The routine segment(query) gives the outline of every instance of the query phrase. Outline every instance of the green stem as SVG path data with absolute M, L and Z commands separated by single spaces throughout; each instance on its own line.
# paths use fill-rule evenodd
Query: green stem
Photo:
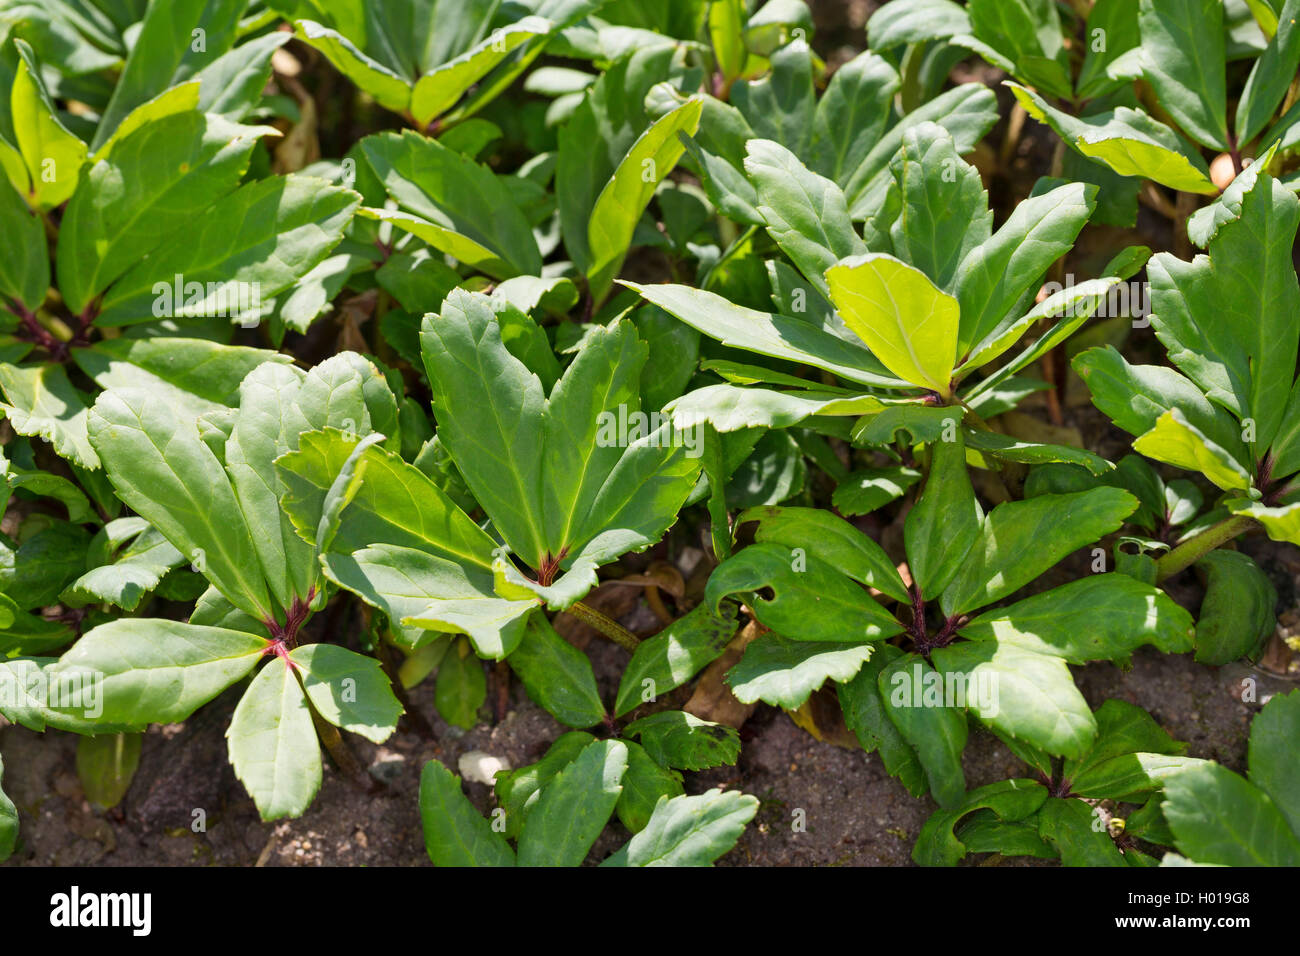
M 634 634 L 601 612 L 579 601 L 567 609 L 567 613 L 592 627 L 611 640 L 630 652 L 635 652 L 640 642 Z
M 1225 544 L 1255 525 L 1254 519 L 1248 516 L 1233 516 L 1199 533 L 1176 547 L 1157 561 L 1157 583 L 1161 583 L 1190 566 L 1211 551 Z

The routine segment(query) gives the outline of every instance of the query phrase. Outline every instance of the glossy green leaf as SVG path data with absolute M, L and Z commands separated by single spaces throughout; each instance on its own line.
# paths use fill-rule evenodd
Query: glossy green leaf
M 1026 779 L 1010 779 L 970 791 L 959 805 L 953 809 L 936 811 L 925 823 L 912 850 L 912 859 L 922 866 L 955 866 L 966 856 L 968 849 L 953 831 L 965 816 L 981 809 L 988 809 L 1001 820 L 1011 822 L 1023 820 L 1035 813 L 1047 798 L 1047 790 L 1042 785 Z
M 486 699 L 486 680 L 481 662 L 469 650 L 463 641 L 457 641 L 443 658 L 440 664 L 435 683 L 436 705 L 439 715 L 450 724 L 467 730 L 478 724 L 478 711 Z
M 429 760 L 421 774 L 419 800 L 425 846 L 430 859 L 437 866 L 515 866 L 515 855 L 502 835 L 494 830 L 492 824 L 481 816 L 462 791 L 460 779 L 436 760 Z
M 868 753 L 878 750 L 887 771 L 901 782 L 913 796 L 923 796 L 928 790 L 927 778 L 915 751 L 889 717 L 879 681 L 880 671 L 905 653 L 891 644 L 880 644 L 872 656 L 851 680 L 837 684 L 837 693 L 846 725 L 855 735 L 863 749 Z
M 87 632 L 61 660 L 53 672 L 70 685 L 79 677 L 94 679 L 64 711 L 93 717 L 107 724 L 143 729 L 149 723 L 176 723 L 185 720 L 194 710 L 252 671 L 270 646 L 264 637 L 224 628 L 200 626 L 167 620 L 126 618 L 104 624 Z
M 1083 578 L 982 615 L 959 629 L 960 634 L 975 641 L 991 641 L 1003 646 L 1014 645 L 1036 653 L 1061 657 L 1073 665 L 1095 660 L 1126 660 L 1136 648 L 1149 642 L 1166 653 L 1187 653 L 1192 647 L 1193 625 L 1189 614 L 1158 589 L 1123 574 L 1109 573 Z
M 941 594 L 957 574 L 980 537 L 983 516 L 972 487 L 967 469 L 962 432 L 957 430 L 952 441 L 937 441 L 930 445 L 931 456 L 929 473 L 922 494 L 904 522 L 904 538 L 910 572 L 917 592 L 923 600 L 930 600 Z
M 231 761 L 238 777 L 253 798 L 264 821 L 301 815 L 311 803 L 320 787 L 322 776 L 320 749 L 306 696 L 292 668 L 284 657 L 275 656 L 254 678 L 236 708 L 227 731 Z
M 758 619 L 768 627 L 791 640 L 848 643 L 881 640 L 902 632 L 902 626 L 858 585 L 844 576 L 839 569 L 799 546 L 764 541 L 747 547 L 715 570 L 708 581 L 705 603 L 717 613 L 724 598 L 742 593 Z M 756 592 L 771 592 L 771 597 L 761 596 Z
M 569 765 L 545 785 L 523 824 L 518 843 L 518 864 L 529 866 L 577 866 L 581 864 L 613 812 L 621 792 L 621 781 L 627 768 L 627 746 L 616 739 L 589 743 Z
M 1032 117 L 1052 127 L 1068 144 L 1082 155 L 1101 162 L 1120 175 L 1142 177 L 1180 191 L 1214 195 L 1218 191 L 1209 178 L 1209 169 L 1201 155 L 1173 130 L 1140 111 L 1123 107 L 1082 118 L 1078 118 L 1052 107 L 1034 92 L 1014 84 L 1009 84 L 1016 98 Z
M 93 469 L 99 467 L 100 461 L 88 437 L 88 411 L 84 396 L 70 381 L 64 368 L 56 364 L 36 365 L 22 367 L 0 362 L 0 388 L 8 402 L 0 405 L 1 409 L 17 434 L 42 437 L 51 443 L 58 454 L 83 467 Z
M 1268 793 L 1288 821 L 1293 833 L 1300 837 L 1300 791 L 1297 787 L 1297 764 L 1293 758 L 1295 737 L 1300 729 L 1300 694 L 1293 692 L 1273 696 L 1252 722 L 1249 749 L 1250 780 L 1253 784 Z
M 956 807 L 965 798 L 966 788 L 961 758 L 969 732 L 964 709 L 945 703 L 943 675 L 917 654 L 907 654 L 897 658 L 881 669 L 877 682 L 887 715 L 905 741 L 912 747 L 928 781 L 931 794 L 942 808 Z
M 394 215 L 385 215 L 440 250 L 502 279 L 518 274 L 535 275 L 541 271 L 541 258 L 530 226 L 499 177 L 485 167 L 434 140 L 410 131 L 372 135 L 361 142 L 361 150 L 386 190 L 407 214 L 406 221 Z
M 117 143 L 108 157 L 90 165 L 68 204 L 60 228 L 57 262 L 59 288 L 71 313 L 82 313 L 98 295 L 146 256 L 193 228 L 194 222 L 239 183 L 258 139 L 271 131 L 266 127 L 241 126 L 216 117 L 186 111 L 146 124 Z
M 1265 791 L 1222 766 L 1208 762 L 1186 769 L 1166 782 L 1163 811 L 1179 850 L 1198 863 L 1228 866 L 1300 866 L 1300 840 L 1277 805 Z
M 745 171 L 756 189 L 759 202 L 757 209 L 766 222 L 769 234 L 808 280 L 824 295 L 830 295 L 825 272 L 838 261 L 867 251 L 850 220 L 844 195 L 835 183 L 809 170 L 796 155 L 778 143 L 763 139 L 752 139 L 746 144 Z
M 624 728 L 624 735 L 638 739 L 645 750 L 659 765 L 684 770 L 698 771 L 713 767 L 734 764 L 740 753 L 740 739 L 735 728 L 700 719 L 684 711 L 670 710 L 654 714 L 631 723 Z
M 1095 720 L 1062 658 L 1038 653 L 1015 644 L 992 641 L 958 643 L 931 653 L 936 669 L 945 681 L 954 677 L 967 709 L 984 723 L 1011 738 L 1023 740 L 1050 753 L 1079 757 L 1098 733 Z
M 622 781 L 622 789 L 615 811 L 620 821 L 634 834 L 644 829 L 648 824 L 661 797 L 670 799 L 684 793 L 680 774 L 663 766 L 652 758 L 643 747 L 634 742 L 625 740 L 628 751 L 628 767 Z
M 1216 0 L 1140 0 L 1139 23 L 1144 78 L 1155 90 L 1162 106 L 1184 130 L 1204 145 L 1222 151 L 1228 148 L 1225 68 L 1226 64 L 1223 3 Z
M 608 859 L 603 866 L 708 866 L 734 846 L 747 824 L 757 813 L 759 806 L 757 798 L 734 791 L 713 790 L 697 796 L 681 796 L 661 799 L 646 826 L 630 840 L 626 846 Z
M 736 697 L 744 704 L 759 700 L 789 709 L 796 709 L 804 704 L 810 695 L 829 679 L 838 682 L 851 680 L 872 655 L 874 645 L 818 642 L 790 640 L 775 633 L 767 633 L 748 645 L 740 662 L 726 673 L 726 680 Z
M 263 621 L 274 617 L 250 531 L 224 468 L 199 437 L 194 424 L 180 420 L 170 408 L 155 401 L 150 393 L 134 389 L 103 393 L 89 415 L 89 435 L 119 496 L 177 547 L 235 605 Z
M 615 717 L 622 717 L 643 703 L 651 703 L 659 697 L 687 682 L 721 654 L 734 635 L 737 624 L 737 609 L 731 602 L 723 602 L 715 613 L 708 605 L 701 605 L 674 621 L 656 635 L 640 642 L 624 670 L 619 684 L 614 711 Z
M 327 722 L 378 743 L 385 742 L 395 730 L 403 708 L 393 693 L 390 682 L 378 660 L 333 644 L 317 643 L 300 646 L 289 653 L 289 660 L 296 669 L 312 708 Z
M 1118 529 L 1125 518 L 1137 508 L 1137 499 L 1127 492 L 1116 488 L 1098 488 L 1087 491 L 1062 495 L 1044 495 L 1029 500 L 1002 503 L 985 516 L 978 541 L 942 596 L 942 608 L 948 616 L 970 611 L 1010 595 L 1074 551 Z
M 542 613 L 530 615 L 525 627 L 523 639 L 507 658 L 511 668 L 522 681 L 532 700 L 539 704 L 560 722 L 570 727 L 583 728 L 598 724 L 605 718 L 606 713 L 590 662 L 586 655 L 559 635 Z

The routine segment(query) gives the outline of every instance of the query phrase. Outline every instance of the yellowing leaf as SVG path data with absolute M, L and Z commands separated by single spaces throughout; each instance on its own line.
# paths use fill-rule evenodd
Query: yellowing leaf
M 826 272 L 832 298 L 847 326 L 864 341 L 887 369 L 914 385 L 932 389 L 946 397 L 951 394 L 950 381 L 957 357 L 957 341 L 960 314 L 957 300 L 936 287 L 923 273 L 889 255 L 871 254 L 846 259 Z

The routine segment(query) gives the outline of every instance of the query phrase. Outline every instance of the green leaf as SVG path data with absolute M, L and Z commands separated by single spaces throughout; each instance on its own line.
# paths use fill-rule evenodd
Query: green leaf
M 559 635 L 542 613 L 529 615 L 524 631 L 523 639 L 507 659 L 513 671 L 519 676 L 532 700 L 540 705 L 560 722 L 570 727 L 585 728 L 603 722 L 606 713 L 590 662 L 586 655 Z
M 7 238 L 7 251 L 5 256 L 0 258 L 0 295 L 20 304 L 33 313 L 44 302 L 50 282 L 49 260 L 42 221 L 17 192 L 0 181 L 0 226 L 0 230 Z
M 891 644 L 880 644 L 871 658 L 851 680 L 837 684 L 837 693 L 846 725 L 854 734 L 865 752 L 879 751 L 886 770 L 900 781 L 913 796 L 921 797 L 928 791 L 928 781 L 916 753 L 889 717 L 879 682 L 880 671 L 905 653 Z
M 298 672 L 307 696 L 315 712 L 330 724 L 360 735 L 376 743 L 383 743 L 394 732 L 403 709 L 393 693 L 390 682 L 378 660 L 332 644 L 315 643 L 301 646 L 290 652 L 289 659 Z
M 1300 199 L 1268 175 L 1259 175 L 1253 187 L 1243 195 L 1240 216 L 1221 225 L 1209 243 L 1209 255 L 1186 263 L 1162 252 L 1148 262 L 1153 324 L 1172 361 L 1207 393 L 1210 400 L 1230 410 L 1238 419 L 1254 421 L 1255 457 L 1270 445 L 1278 433 L 1295 374 L 1297 344 L 1300 340 L 1300 285 L 1288 251 L 1300 225 Z
M 443 252 L 501 279 L 516 275 L 535 275 L 541 272 L 541 259 L 531 227 L 500 178 L 473 160 L 435 141 L 408 130 L 401 133 L 381 133 L 365 138 L 360 148 L 387 192 L 409 214 L 383 214 L 383 218 L 402 226 Z
M 950 616 L 973 610 L 1010 595 L 1074 551 L 1118 529 L 1139 504 L 1136 498 L 1126 491 L 1105 487 L 1065 495 L 1043 495 L 1029 500 L 1007 502 L 994 508 L 984 519 L 979 539 L 940 600 L 945 614 Z
M 641 370 L 647 354 L 630 321 L 594 330 L 547 400 L 538 379 L 501 345 L 500 331 L 486 297 L 456 290 L 447 298 L 440 316 L 426 316 L 421 339 L 442 440 L 454 456 L 467 483 L 509 545 L 535 569 L 593 567 L 629 551 L 640 550 L 661 538 L 694 485 L 699 466 L 667 425 L 648 428 L 646 419 L 622 432 L 620 425 L 639 412 Z
M 907 590 L 892 561 L 878 544 L 843 519 L 825 510 L 805 508 L 765 506 L 748 510 L 737 516 L 737 526 L 750 521 L 758 521 L 755 540 L 794 548 L 798 547 L 853 579 L 903 602 L 910 600 Z
M 1196 661 L 1212 665 L 1222 665 L 1257 652 L 1276 627 L 1277 591 L 1270 579 L 1251 558 L 1240 552 L 1217 550 L 1207 554 L 1195 564 L 1208 580 L 1196 627 Z
M 904 654 L 881 669 L 877 682 L 886 713 L 903 738 L 913 749 L 929 783 L 930 792 L 940 807 L 954 808 L 965 798 L 966 788 L 961 759 L 968 733 L 966 716 L 960 707 L 944 705 L 943 676 L 917 654 Z
M 1236 140 L 1241 143 L 1249 142 L 1268 125 L 1285 96 L 1300 66 L 1300 2 L 1296 0 L 1288 0 L 1276 20 L 1277 28 L 1265 51 L 1255 63 L 1242 91 L 1235 118 Z
M 8 400 L 8 404 L 0 404 L 0 408 L 18 434 L 42 437 L 51 443 L 58 454 L 88 469 L 98 469 L 100 461 L 87 435 L 87 409 L 84 397 L 70 381 L 63 366 L 56 363 L 22 367 L 0 362 L 0 388 Z
M 173 410 L 142 389 L 103 392 L 89 416 L 89 436 L 120 499 L 147 520 L 203 572 L 230 602 L 263 622 L 274 618 L 252 537 L 227 474 L 211 450 L 200 439 L 193 423 L 180 420 Z
M 788 709 L 796 709 L 804 704 L 810 695 L 829 679 L 840 683 L 852 679 L 871 657 L 875 645 L 818 642 L 790 640 L 775 633 L 766 633 L 750 643 L 739 663 L 727 672 L 726 681 L 741 703 L 752 703 L 759 700 Z
M 966 428 L 964 434 L 968 447 L 988 457 L 1028 464 L 1057 463 L 1069 463 L 1081 466 L 1094 475 L 1103 475 L 1113 470 L 1112 464 L 1100 456 L 1084 450 L 1065 446 L 1020 441 L 995 432 Z
M 337 69 L 385 108 L 399 113 L 407 110 L 411 96 L 411 87 L 408 82 L 387 66 L 366 55 L 344 35 L 335 30 L 309 19 L 303 19 L 294 24 L 297 37 L 320 51 Z
M 882 407 L 880 400 L 872 395 L 846 395 L 816 391 L 782 392 L 760 388 L 744 388 L 727 382 L 694 390 L 668 403 L 664 410 L 672 416 L 673 426 L 683 433 L 706 424 L 725 434 L 748 428 L 780 429 L 789 427 L 814 416 L 848 415 L 853 416 L 878 412 Z
M 898 73 L 888 61 L 877 54 L 884 48 L 872 41 L 870 51 L 864 51 L 836 69 L 822 96 L 818 97 L 813 119 L 812 137 L 807 152 L 813 170 L 842 186 L 864 160 L 873 143 L 879 138 L 889 120 L 891 107 L 901 82 Z M 870 24 L 877 22 L 886 8 L 881 8 L 871 19 Z
M 958 326 L 960 321 L 958 301 L 934 285 L 925 274 L 893 257 L 881 254 L 869 254 L 850 258 L 832 267 L 826 274 L 832 298 L 843 319 L 891 372 L 909 383 L 934 390 L 942 396 L 951 396 L 951 374 L 957 363 Z
M 1276 507 L 1270 507 L 1258 502 L 1241 499 L 1231 499 L 1227 504 L 1228 509 L 1235 515 L 1248 515 L 1261 523 L 1270 538 L 1276 541 L 1284 541 L 1300 545 L 1300 501 L 1295 501 Z
M 1161 415 L 1151 430 L 1139 436 L 1133 443 L 1134 450 L 1150 458 L 1201 473 L 1222 490 L 1244 490 L 1251 487 L 1252 478 L 1245 468 L 1223 448 L 1216 444 L 1189 422 L 1178 409 L 1174 408 Z
M 78 701 L 60 709 L 71 714 L 79 710 L 105 724 L 141 729 L 150 723 L 178 723 L 217 694 L 252 671 L 270 646 L 266 639 L 246 632 L 154 619 L 120 619 L 91 629 L 61 659 L 52 673 L 71 683 L 79 677 L 93 680 Z
M 804 155 L 811 136 L 815 105 L 812 56 L 807 41 L 796 39 L 771 54 L 771 72 L 761 78 L 737 82 L 730 91 L 731 100 L 749 123 L 757 137 L 782 143 L 797 155 Z
M 14 805 L 1 788 L 0 791 L 0 862 L 7 860 L 12 853 L 17 843 L 19 823 L 18 813 Z M 0 758 L 0 782 L 3 782 L 3 760 Z
M 954 279 L 955 293 L 960 305 L 960 333 L 958 337 L 957 358 L 961 357 L 975 344 L 983 341 L 1014 310 L 1028 293 L 1038 288 L 1043 275 L 1054 262 L 1069 251 L 1095 208 L 1097 187 L 1080 183 L 1071 183 L 1021 202 L 992 237 L 971 251 L 961 262 Z
M 655 121 L 635 142 L 598 195 L 591 210 L 587 234 L 587 257 L 584 267 L 593 300 L 603 299 L 626 256 L 637 224 L 659 184 L 677 164 L 686 148 L 680 134 L 692 135 L 698 128 L 702 106 L 700 99 L 694 97 Z
M 477 810 L 462 791 L 460 779 L 436 760 L 430 760 L 423 768 L 420 781 L 419 802 L 426 851 L 435 866 L 515 866 L 515 856 L 505 839 Z
M 194 76 L 201 86 L 197 107 L 206 113 L 215 113 L 233 121 L 241 121 L 260 104 L 263 92 L 272 74 L 271 58 L 275 51 L 292 39 L 292 34 L 276 31 L 249 40 L 226 52 L 198 71 Z
M 1155 89 L 1161 105 L 1184 130 L 1204 145 L 1225 152 L 1228 148 L 1229 136 L 1226 120 L 1226 64 L 1223 3 L 1217 0 L 1140 0 L 1139 17 L 1141 59 L 1144 79 Z
M 622 717 L 643 703 L 648 703 L 689 681 L 706 666 L 721 655 L 735 633 L 737 624 L 737 609 L 730 601 L 720 605 L 716 613 L 705 603 L 674 621 L 656 635 L 640 642 L 624 670 L 617 692 L 614 717 Z
M 143 735 L 136 733 L 115 733 L 98 736 L 83 736 L 78 739 L 76 757 L 77 773 L 86 797 L 97 807 L 107 809 L 117 806 L 126 794 L 138 766 Z
M 970 152 L 998 120 L 996 97 L 992 90 L 980 83 L 963 83 L 909 112 L 900 122 L 878 139 L 850 177 L 844 188 L 849 200 L 850 212 L 855 221 L 865 219 L 878 213 L 883 205 L 883 198 L 892 180 L 888 164 L 897 152 L 907 131 L 926 122 L 936 122 L 952 134 L 958 154 L 964 155 Z
M 1070 780 L 1072 789 L 1081 786 L 1087 788 L 1090 774 L 1114 758 L 1146 752 L 1153 754 L 1181 754 L 1187 746 L 1175 740 L 1142 708 L 1119 699 L 1105 700 L 1095 713 L 1098 729 L 1098 736 L 1094 744 L 1079 760 L 1066 760 L 1062 769 L 1063 776 Z
M 970 20 L 964 8 L 951 0 L 907 0 L 907 2 L 885 5 L 872 15 L 867 24 L 868 45 L 871 50 L 887 50 L 901 45 L 917 43 L 936 38 L 953 36 L 970 32 Z
M 683 770 L 697 771 L 735 763 L 739 756 L 740 742 L 738 733 L 734 728 L 700 719 L 684 711 L 670 710 L 639 719 L 626 726 L 623 731 L 624 736 L 637 738 L 648 754 L 660 765 Z
M 921 495 L 904 522 L 904 540 L 911 575 L 918 595 L 924 600 L 930 600 L 941 594 L 957 574 L 980 536 L 983 517 L 969 478 L 961 430 L 955 431 L 953 441 L 937 441 L 930 444 L 931 459 L 929 473 Z
M 1040 836 L 1058 849 L 1062 866 L 1115 867 L 1126 866 L 1125 857 L 1119 852 L 1105 827 L 1099 825 L 1098 811 L 1082 800 L 1049 797 L 1040 809 L 1037 818 Z
M 889 228 L 893 250 L 898 257 L 927 275 L 942 289 L 950 291 L 958 267 L 971 251 L 990 239 L 993 216 L 978 170 L 960 159 L 951 135 L 942 127 L 933 123 L 924 123 L 907 130 L 903 137 L 901 148 L 891 162 L 891 172 L 898 186 L 901 204 L 897 217 Z
M 464 641 L 457 641 L 441 661 L 435 682 L 436 706 L 439 714 L 450 724 L 467 729 L 474 727 L 478 722 L 477 712 L 486 699 L 486 680 L 481 662 L 471 653 Z
M 1176 371 L 1162 366 L 1132 366 L 1112 347 L 1088 349 L 1076 357 L 1073 366 L 1090 390 L 1093 403 L 1119 427 L 1136 436 L 1144 434 L 1154 428 L 1160 416 L 1175 407 L 1187 421 L 1216 444 L 1229 451 L 1235 460 L 1246 453 L 1240 438 L 1241 429 L 1224 409 L 1211 403 L 1194 383 Z
M 752 139 L 746 144 L 745 171 L 756 189 L 759 201 L 758 210 L 767 224 L 768 232 L 804 276 L 824 295 L 830 295 L 825 276 L 826 271 L 838 261 L 868 251 L 851 223 L 843 193 L 835 183 L 809 170 L 794 154 L 778 143 L 762 139 Z
M 1097 736 L 1096 722 L 1062 658 L 1033 652 L 1020 646 L 992 641 L 961 643 L 936 649 L 931 656 L 941 677 L 958 679 L 967 709 L 987 725 L 1016 740 L 1025 741 L 1052 754 L 1080 756 Z
M 624 281 L 626 286 L 695 329 L 725 345 L 826 370 L 856 383 L 897 388 L 906 386 L 905 382 L 894 377 L 859 340 L 850 341 L 803 319 L 762 312 L 737 305 L 714 293 L 679 285 L 642 285 Z
M 737 594 L 754 595 L 745 599 L 760 622 L 778 633 L 793 640 L 847 643 L 882 640 L 902 632 L 903 627 L 862 588 L 845 577 L 839 569 L 801 547 L 762 541 L 746 548 L 713 571 L 706 588 L 705 603 L 717 613 L 724 598 Z M 758 596 L 758 591 L 771 591 L 772 597 Z
M 517 47 L 549 32 L 552 26 L 549 21 L 537 17 L 527 16 L 514 23 L 499 29 L 486 39 L 452 59 L 448 60 L 423 74 L 415 83 L 410 102 L 410 111 L 418 126 L 423 128 L 454 105 L 475 84 L 506 58 Z
M 60 227 L 57 261 L 58 285 L 70 312 L 82 314 L 96 297 L 149 254 L 193 229 L 195 222 L 239 183 L 258 139 L 271 131 L 266 127 L 242 126 L 194 111 L 167 116 L 145 125 L 115 144 L 109 156 L 89 166 L 68 205 Z
M 759 801 L 755 797 L 734 791 L 715 790 L 696 796 L 677 796 L 660 800 L 646 826 L 630 840 L 626 846 L 608 859 L 603 866 L 708 866 L 734 846 L 747 824 L 758 811 Z
M 1140 645 L 1150 643 L 1166 653 L 1186 653 L 1192 649 L 1193 624 L 1189 614 L 1158 589 L 1121 573 L 1106 573 L 1083 578 L 986 613 L 958 629 L 961 635 L 975 641 L 991 641 L 1003 646 L 1014 645 L 1036 653 L 1061 657 L 1073 665 L 1095 660 L 1126 660 Z
M 639 832 L 646 827 L 660 798 L 671 798 L 684 793 L 680 774 L 659 764 L 639 744 L 624 740 L 628 750 L 628 767 L 622 781 L 622 790 L 615 811 L 620 821 L 633 833 Z
M 922 478 L 921 472 L 905 466 L 888 466 L 888 467 L 858 469 L 848 474 L 837 486 L 832 496 L 832 504 L 835 510 L 845 516 L 857 516 L 867 514 L 901 497 Z
M 494 788 L 498 802 L 505 813 L 505 834 L 512 839 L 517 838 L 522 825 L 544 786 L 573 761 L 584 748 L 595 740 L 591 733 L 571 731 L 560 736 L 549 748 L 541 760 L 528 766 L 513 770 L 497 771 Z M 629 746 L 629 754 L 637 745 L 633 744 Z
M 518 843 L 518 864 L 525 866 L 580 866 L 614 810 L 622 789 L 621 782 L 628 764 L 628 748 L 619 740 L 604 740 L 588 744 L 569 765 L 545 785 L 523 824 Z
M 121 75 L 97 128 L 92 148 L 98 150 L 123 121 L 134 109 L 175 84 L 185 80 L 229 49 L 233 45 L 245 0 L 175 0 L 163 5 L 151 4 L 146 11 Z M 202 37 L 203 43 L 194 43 L 195 37 Z
M 1217 764 L 1207 762 L 1189 768 L 1173 776 L 1165 785 L 1164 815 L 1175 837 L 1177 849 L 1198 863 L 1228 866 L 1300 866 L 1300 839 L 1288 824 L 1287 818 L 1264 790 Z
M 1089 40 L 1083 64 L 1077 78 L 1077 97 L 1092 98 L 1121 85 L 1123 81 L 1109 75 L 1111 69 L 1121 57 L 1133 50 L 1140 41 L 1137 16 L 1138 5 L 1129 0 L 1097 0 L 1088 14 L 1086 28 Z M 1094 42 L 1099 38 L 1105 39 L 1102 43 Z
M 1273 696 L 1252 722 L 1249 747 L 1250 781 L 1268 794 L 1288 821 L 1293 833 L 1300 837 L 1300 790 L 1297 786 L 1298 768 L 1294 756 L 1294 744 L 1300 731 L 1300 694 L 1294 692 Z
M 183 556 L 155 529 L 140 521 L 143 530 L 115 558 L 89 570 L 66 588 L 59 597 L 60 601 L 74 607 L 106 602 L 130 611 L 135 610 L 146 595 L 155 589 L 168 571 L 184 562 Z M 133 522 L 140 519 L 118 519 Z
M 925 823 L 912 850 L 912 860 L 923 866 L 955 866 L 967 855 L 968 849 L 953 831 L 965 816 L 981 809 L 990 810 L 998 819 L 1008 822 L 1024 820 L 1036 812 L 1047 798 L 1047 789 L 1041 785 L 1026 779 L 1010 779 L 979 788 L 969 792 L 961 803 L 953 809 L 936 811 Z
M 297 175 L 264 179 L 239 188 L 222 201 L 222 216 L 202 219 L 187 232 L 186 241 L 160 249 L 143 262 L 128 270 L 104 295 L 97 324 L 118 325 L 138 322 L 150 315 L 157 317 L 218 316 L 246 325 L 259 321 L 271 298 L 289 288 L 317 265 L 340 239 L 361 199 L 355 192 L 331 186 L 322 180 Z M 185 277 L 182 285 L 173 281 L 177 275 Z
M 63 203 L 73 194 L 78 182 L 81 168 L 87 157 L 87 145 L 64 126 L 42 78 L 32 49 L 24 40 L 15 39 L 14 45 L 20 56 L 13 79 L 10 95 L 11 113 L 16 141 L 27 167 L 28 181 L 26 188 L 29 201 L 35 208 L 50 209 Z
M 1179 191 L 1213 195 L 1219 191 L 1209 177 L 1208 167 L 1198 151 L 1186 142 L 1173 130 L 1140 111 L 1124 107 L 1080 118 L 1054 108 L 1032 91 L 1008 82 L 1017 99 L 1033 118 L 1050 126 L 1070 146 L 1082 155 L 1103 163 L 1121 176 L 1133 176 L 1151 180 Z

